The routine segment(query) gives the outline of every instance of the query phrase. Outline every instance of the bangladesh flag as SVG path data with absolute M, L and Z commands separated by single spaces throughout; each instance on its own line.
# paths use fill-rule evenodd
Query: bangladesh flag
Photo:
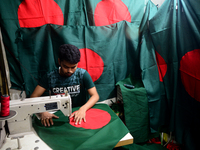
M 139 0 L 141 1 L 135 0 L 91 0 L 87 0 L 86 2 L 85 0 L 86 7 L 86 11 L 89 25 L 92 26 L 104 26 L 116 23 L 122 21 L 126 21 L 132 23 L 133 23 L 137 26 L 139 26 L 144 13 L 145 8 L 148 1 L 144 0 Z
M 78 66 L 85 69 L 90 73 L 100 95 L 100 101 L 115 97 L 115 86 L 116 82 L 125 78 L 131 73 L 135 76 L 140 75 L 138 42 L 139 38 L 139 27 L 147 2 L 146 0 L 137 1 L 135 0 L 105 0 L 87 0 L 89 1 L 80 0 L 76 2 L 73 0 L 39 0 L 35 1 L 23 0 L 24 1 L 18 0 L 11 2 L 11 0 L 7 0 L 6 2 L 0 2 L 0 22 L 4 44 L 5 46 L 10 70 L 12 87 L 11 88 L 21 89 L 26 91 L 27 97 L 29 97 L 41 77 L 45 72 L 58 67 L 57 58 L 57 52 L 59 45 L 64 43 L 76 45 L 81 51 L 82 58 Z M 94 23 L 98 22 L 103 24 Z
M 184 144 L 186 149 L 195 150 L 200 148 L 199 143 L 199 138 L 197 138 L 200 133 L 200 121 L 199 117 L 200 111 L 200 92 L 199 94 L 200 86 L 200 38 L 200 11 L 196 6 L 200 6 L 200 2 L 192 0 L 178 0 L 177 24 L 177 46 L 179 65 L 178 91 L 178 97 L 175 101 L 175 115 L 174 113 L 175 119 L 175 134 L 177 138 L 177 141 Z
M 33 126 L 35 130 L 41 139 L 50 147 L 54 150 L 62 150 L 66 149 L 73 150 L 109 150 L 113 149 L 118 142 L 129 132 L 124 124 L 117 115 L 112 111 L 108 105 L 104 104 L 97 104 L 86 112 L 86 123 L 83 122 L 79 125 L 74 125 L 73 121 L 68 122 L 68 117 L 64 116 L 60 110 L 54 114 L 60 117 L 53 120 L 55 125 L 48 127 L 43 126 L 40 121 L 35 116 L 32 122 L 34 122 Z M 74 111 L 78 110 L 78 106 L 77 108 L 73 108 L 73 112 Z
M 151 54 L 152 56 L 147 55 L 146 58 L 149 58 L 146 64 L 149 62 L 149 66 L 141 63 L 145 70 L 143 70 L 143 81 L 149 97 L 150 124 L 152 131 L 166 131 L 172 131 L 175 136 L 175 140 L 183 145 L 185 149 L 199 149 L 197 138 L 200 132 L 199 127 L 200 124 L 199 119 L 199 109 L 200 107 L 198 89 L 199 91 L 199 53 L 200 55 L 199 46 L 200 48 L 199 40 L 200 36 L 199 21 L 199 11 L 196 6 L 200 6 L 200 3 L 196 1 L 183 0 L 179 0 L 177 10 L 176 7 L 176 1 L 172 0 L 166 0 L 158 10 L 158 12 L 149 21 L 149 27 L 150 35 L 147 41 L 153 41 L 146 44 L 148 52 L 147 54 Z M 145 46 L 141 45 L 141 52 L 144 50 Z M 148 36 L 148 34 L 144 34 L 144 38 Z M 155 66 L 155 61 L 157 65 L 157 72 Z M 144 54 L 140 56 L 144 56 Z M 153 52 L 155 53 L 148 53 Z
M 139 51 L 134 51 L 137 45 L 133 43 L 138 41 L 130 42 L 127 36 L 131 32 L 133 33 L 139 29 L 130 23 L 123 22 L 119 22 L 114 25 L 105 27 L 79 26 L 71 26 L 45 25 L 41 27 L 35 28 L 22 28 L 17 31 L 18 35 L 17 40 L 18 49 L 19 53 L 19 60 L 21 64 L 21 69 L 25 85 L 26 93 L 28 95 L 30 95 L 38 83 L 39 80 L 45 72 L 53 69 L 54 68 L 58 67 L 58 49 L 60 45 L 66 43 L 70 44 L 75 45 L 80 49 L 81 53 L 81 61 L 77 67 L 85 68 L 90 74 L 97 87 L 97 90 L 100 96 L 100 100 L 104 100 L 115 96 L 115 86 L 116 82 L 125 78 L 130 73 L 137 75 L 139 72 Z M 130 32 L 125 35 L 123 32 Z M 134 60 L 133 62 L 130 60 Z
M 151 70 L 148 75 L 145 79 L 152 79 L 151 83 L 153 80 L 155 84 L 148 84 L 147 91 L 151 91 L 151 99 L 149 99 L 150 121 L 152 129 L 156 131 L 164 129 L 162 128 L 166 128 L 169 130 L 170 123 L 172 123 L 173 117 L 171 114 L 173 110 L 173 101 L 175 100 L 177 92 L 176 93 L 177 88 L 178 62 L 176 46 L 176 0 L 166 0 L 158 10 L 158 12 L 149 20 L 149 24 L 150 38 L 154 46 L 154 62 L 156 62 L 156 65 L 150 67 Z M 157 68 L 157 73 L 154 77 L 155 72 L 152 72 L 153 67 Z
M 141 78 L 142 80 L 147 93 L 148 100 L 148 104 L 150 123 L 150 128 L 152 133 L 156 133 L 158 128 L 154 128 L 156 127 L 158 122 L 155 122 L 156 117 L 158 117 L 157 115 L 155 118 L 155 114 L 149 106 L 151 102 L 158 101 L 161 99 L 160 84 L 158 84 L 159 82 L 159 76 L 156 59 L 155 52 L 155 50 L 150 33 L 148 26 L 149 26 L 149 19 L 150 19 L 156 14 L 157 10 L 156 6 L 149 2 L 146 8 L 145 13 L 142 20 L 140 27 L 140 35 L 141 33 L 140 42 L 140 47 L 139 45 L 140 53 L 140 62 L 141 74 Z
M 25 90 L 24 81 L 20 67 L 24 65 L 19 62 L 19 53 L 17 48 L 17 44 L 15 42 L 17 31 L 20 28 L 27 28 L 38 27 L 47 24 L 51 24 L 62 25 L 66 24 L 73 25 L 86 25 L 84 9 L 83 4 L 84 6 L 83 0 L 76 1 L 72 0 L 42 0 L 31 1 L 29 0 L 14 0 L 16 1 L 9 0 L 4 1 L 0 1 L 0 23 L 2 35 L 9 67 L 12 87 L 13 88 L 21 90 Z

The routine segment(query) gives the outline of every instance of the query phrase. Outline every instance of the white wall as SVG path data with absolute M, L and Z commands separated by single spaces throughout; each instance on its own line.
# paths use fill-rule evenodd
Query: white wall
M 158 5 L 159 8 L 165 0 L 150 0 L 156 5 Z

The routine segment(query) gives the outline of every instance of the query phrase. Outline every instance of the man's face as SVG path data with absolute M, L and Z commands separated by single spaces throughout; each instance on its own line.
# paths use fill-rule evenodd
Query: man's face
M 60 73 L 61 76 L 64 76 L 69 77 L 76 71 L 78 63 L 74 64 L 69 63 L 66 61 L 65 60 L 61 61 L 60 62 L 60 58 L 58 61 L 60 66 L 61 66 Z

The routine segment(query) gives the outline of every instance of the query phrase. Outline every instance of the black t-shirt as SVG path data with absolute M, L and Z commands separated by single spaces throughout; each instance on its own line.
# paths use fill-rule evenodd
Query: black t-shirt
M 60 94 L 64 94 L 66 90 L 67 90 L 70 95 L 72 99 L 72 107 L 76 107 L 81 106 L 86 103 L 89 97 L 87 90 L 95 86 L 91 78 L 91 77 L 87 71 L 81 68 L 77 68 L 73 75 L 69 77 L 64 77 L 59 74 L 59 69 L 56 69 L 52 71 L 46 73 L 41 80 L 39 85 L 43 87 L 47 90 L 51 90 L 51 94 L 53 95 Z

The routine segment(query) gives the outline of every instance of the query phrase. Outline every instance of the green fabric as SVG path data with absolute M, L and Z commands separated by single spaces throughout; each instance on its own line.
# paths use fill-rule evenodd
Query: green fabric
M 96 108 L 107 111 L 111 116 L 111 119 L 109 123 L 105 126 L 99 129 L 92 130 L 92 129 L 77 128 L 73 126 L 68 123 L 68 117 L 64 116 L 61 111 L 56 111 L 55 115 L 59 116 L 59 119 L 54 119 L 54 125 L 50 127 L 46 127 L 42 126 L 40 120 L 37 119 L 37 117 L 34 117 L 33 122 L 33 126 L 35 130 L 41 139 L 49 146 L 54 150 L 61 150 L 65 149 L 74 150 L 110 150 L 129 132 L 125 125 L 123 123 L 118 117 L 110 108 L 108 105 L 104 104 L 97 104 L 92 108 Z M 79 108 L 77 107 L 72 109 L 75 111 Z
M 166 39 L 172 40 L 175 35 L 174 28 L 175 30 L 175 25 L 174 10 L 170 8 L 172 7 L 174 2 L 170 1 L 165 1 L 162 5 L 158 10 L 158 12 L 155 11 L 155 8 L 151 9 L 152 7 L 150 2 L 147 6 L 144 17 L 141 24 L 141 34 L 142 32 L 141 43 L 140 64 L 142 72 L 142 79 L 145 88 L 147 92 L 149 105 L 150 126 L 152 134 L 159 131 L 165 127 L 169 127 L 170 120 L 172 120 L 170 115 L 172 110 L 172 98 L 169 98 L 169 100 L 166 100 L 166 87 L 168 93 L 173 93 L 172 88 L 167 84 L 172 84 L 175 90 L 176 83 L 174 82 L 175 78 L 172 78 L 177 75 L 172 73 L 173 67 L 177 67 L 177 63 L 171 64 L 171 59 L 170 62 L 165 62 L 169 65 L 167 69 L 172 70 L 168 72 L 172 75 L 171 77 L 169 73 L 165 75 L 168 76 L 173 80 L 161 82 L 159 78 L 158 65 L 157 67 L 158 62 L 155 54 L 156 52 L 160 54 L 164 58 L 171 55 L 165 54 L 168 53 L 170 48 L 175 54 L 176 43 L 171 42 L 164 44 L 170 41 Z M 161 38 L 162 36 L 164 40 L 157 40 Z M 168 18 L 167 22 L 164 18 Z M 173 36 L 173 38 L 169 37 Z
M 148 3 L 148 1 L 146 0 L 139 0 L 141 1 L 135 0 L 120 0 L 127 6 L 129 13 L 130 11 L 131 17 L 131 23 L 136 24 L 134 25 L 139 26 L 141 22 L 141 18 L 143 17 L 143 11 L 142 13 L 141 8 L 142 10 L 146 7 L 146 3 Z M 85 2 L 85 3 L 87 14 L 88 21 L 90 26 L 94 26 L 95 25 L 94 20 L 94 12 L 98 3 L 102 1 L 103 0 L 88 0 L 86 1 Z M 117 16 L 117 13 L 116 14 Z
M 139 143 L 147 141 L 147 140 L 152 138 L 152 137 L 156 135 L 151 135 L 150 133 L 149 120 L 148 105 L 147 94 L 142 82 L 140 79 L 133 79 L 130 74 L 129 77 L 123 80 L 118 82 L 116 85 L 120 86 L 121 91 L 124 105 L 124 109 L 125 123 L 131 134 L 133 135 L 134 139 L 134 143 Z M 125 87 L 124 84 L 127 84 L 135 86 L 135 88 L 134 89 L 130 89 Z
M 178 64 L 178 60 L 176 46 L 177 46 L 176 39 L 176 9 L 172 9 L 176 7 L 176 0 L 166 0 L 155 15 L 154 17 L 149 20 L 149 29 L 153 45 L 154 45 L 154 56 L 157 52 L 163 59 L 167 66 L 166 74 L 160 72 L 163 81 L 157 80 L 157 83 L 145 86 L 145 87 L 149 94 L 153 90 L 151 88 L 156 89 L 153 94 L 150 100 L 149 99 L 150 120 L 152 131 L 154 130 L 157 131 L 162 128 L 167 127 L 168 130 L 172 130 L 173 124 L 173 119 L 174 119 L 172 115 L 173 111 L 173 102 L 176 97 L 177 91 L 177 86 Z M 152 72 L 148 72 L 147 76 L 148 76 L 150 80 L 155 80 Z M 156 56 L 156 62 L 157 66 L 160 62 L 158 60 L 158 56 Z M 158 38 L 162 38 L 162 40 L 158 40 Z M 162 65 L 158 66 L 162 68 Z M 162 18 L 165 17 L 165 19 Z
M 153 57 L 146 57 L 148 61 L 143 61 L 142 65 L 143 75 L 143 82 L 148 94 L 149 102 L 151 132 L 158 131 L 161 127 L 165 127 L 169 131 L 174 131 L 175 139 L 178 143 L 183 144 L 185 149 L 199 149 L 198 138 L 196 138 L 200 133 L 199 127 L 200 123 L 199 117 L 200 111 L 200 103 L 189 95 L 183 85 L 179 68 L 180 68 L 180 61 L 187 52 L 191 52 L 192 50 L 200 48 L 199 39 L 200 41 L 199 15 L 200 13 L 198 7 L 200 6 L 200 2 L 192 0 L 178 0 L 178 9 L 176 9 L 176 0 L 166 0 L 158 10 L 158 11 L 153 18 L 149 18 L 149 29 L 146 30 L 146 36 L 151 37 L 145 39 L 148 47 L 144 44 L 142 50 L 142 58 L 145 58 L 144 55 L 147 50 Z M 155 55 L 156 51 L 161 56 L 167 65 L 167 71 L 163 78 L 162 82 L 158 80 L 158 72 L 155 65 L 157 62 Z M 195 89 L 197 85 L 189 87 Z M 198 74 L 198 69 L 193 71 Z M 191 65 L 191 62 L 187 63 Z
M 116 96 L 115 85 L 118 81 L 125 79 L 130 73 L 135 77 L 142 76 L 141 78 L 147 93 L 149 110 L 151 132 L 157 132 L 161 127 L 165 127 L 169 130 L 174 132 L 178 142 L 188 146 L 198 144 L 197 136 L 200 134 L 199 128 L 200 124 L 198 114 L 200 114 L 199 103 L 187 94 L 183 86 L 179 72 L 179 62 L 184 54 L 194 49 L 199 49 L 199 35 L 200 1 L 196 0 L 177 0 L 179 8 L 176 11 L 176 0 L 165 0 L 157 12 L 155 5 L 151 1 L 141 0 L 122 0 L 130 12 L 131 16 L 131 23 L 122 21 L 112 25 L 97 27 L 94 26 L 93 16 L 97 3 L 102 0 L 80 0 L 77 2 L 73 0 L 54 0 L 60 7 L 64 15 L 64 26 L 51 25 L 51 24 L 35 28 L 20 28 L 17 13 L 18 8 L 23 0 L 8 0 L 4 1 L 0 1 L 0 23 L 3 40 L 9 65 L 12 88 L 16 88 L 25 90 L 28 98 L 37 84 L 37 81 L 48 71 L 58 67 L 57 58 L 57 51 L 59 44 L 68 43 L 76 45 L 80 48 L 89 48 L 96 52 L 102 59 L 104 63 L 103 75 L 95 82 L 100 97 L 100 101 Z M 163 78 L 163 82 L 159 82 L 159 77 L 156 56 L 156 52 L 162 57 L 167 65 L 167 71 Z
M 18 55 L 17 45 L 15 42 L 16 36 L 16 32 L 20 27 L 18 19 L 18 8 L 19 6 L 22 2 L 22 0 L 18 0 L 12 1 L 13 0 L 8 0 L 6 1 L 0 1 L 0 24 L 2 35 L 3 42 L 5 47 L 10 73 L 10 77 L 12 85 L 12 88 L 20 89 L 24 90 L 26 89 L 23 77 L 21 70 L 21 66 L 25 65 L 18 62 L 19 58 L 20 59 Z M 75 1 L 73 0 L 54 0 L 59 6 L 63 13 L 64 20 L 64 24 L 71 25 L 86 25 L 87 22 L 86 19 L 84 11 L 84 0 Z M 45 35 L 40 38 L 46 38 Z M 40 45 L 39 43 L 38 48 Z M 29 68 L 26 69 L 29 70 Z M 32 84 L 31 81 L 30 84 Z
M 140 59 L 141 77 L 148 96 L 148 101 L 156 101 L 160 100 L 163 94 L 161 94 L 160 90 L 159 77 L 157 65 L 156 60 L 154 45 L 153 45 L 151 36 L 149 30 L 149 19 L 151 19 L 153 15 L 154 16 L 157 11 L 158 10 L 154 7 L 151 6 L 153 5 L 149 2 L 146 8 L 144 16 L 140 27 L 141 31 L 140 31 L 142 36 L 141 38 L 140 55 Z M 149 110 L 150 122 L 150 128 L 152 133 L 158 132 L 157 131 L 158 128 L 154 128 L 157 127 L 157 123 L 159 122 L 153 121 L 159 116 L 153 117 L 155 116 L 151 108 L 151 106 Z M 158 113 L 154 112 L 158 115 L 160 114 Z
M 178 88 L 177 97 L 174 102 L 175 107 L 174 114 L 174 129 L 176 137 L 177 142 L 184 144 L 184 148 L 186 149 L 195 150 L 200 149 L 199 141 L 200 129 L 200 118 L 199 120 L 200 112 L 200 102 L 190 96 L 184 87 L 179 73 Z M 184 57 L 187 52 L 191 52 L 195 49 L 200 49 L 200 14 L 199 16 L 200 12 L 199 5 L 200 7 L 200 1 L 190 0 L 180 0 L 178 1 L 177 24 L 177 46 L 178 44 L 177 50 L 179 53 L 179 61 Z M 193 88 L 195 92 L 200 90 L 199 89 L 196 88 L 200 86 L 194 87 L 196 86 L 190 86 L 190 88 Z M 198 70 L 194 70 L 198 75 L 199 73 L 199 68 Z M 194 83 L 199 83 L 199 79 L 196 79 L 198 80 L 198 81 Z M 192 62 L 188 62 L 189 65 Z
M 103 72 L 99 79 L 94 82 L 98 92 L 100 96 L 100 101 L 115 97 L 115 86 L 116 82 L 121 80 L 127 77 L 129 73 L 131 73 L 138 77 L 140 73 L 139 66 L 139 58 L 138 56 L 140 51 L 136 50 L 137 40 L 131 42 L 128 38 L 129 35 L 132 36 L 131 33 L 135 33 L 138 29 L 135 25 L 130 23 L 124 22 L 120 22 L 114 25 L 100 27 L 82 26 L 67 26 L 49 25 L 45 25 L 41 27 L 35 28 L 22 28 L 18 30 L 18 34 L 16 36 L 19 54 L 19 60 L 22 65 L 21 69 L 25 85 L 26 93 L 28 97 L 31 94 L 38 83 L 37 82 L 46 72 L 52 70 L 58 66 L 58 49 L 60 45 L 64 43 L 69 44 L 75 45 L 80 49 L 85 47 L 90 49 L 96 53 L 102 58 L 104 65 Z M 121 42 L 122 44 L 117 45 L 115 44 Z M 125 31 L 129 34 L 124 34 Z M 130 60 L 136 60 L 131 62 Z M 130 61 L 128 64 L 127 61 Z
M 26 28 L 30 36 L 25 36 L 26 40 L 18 34 L 17 30 L 20 29 L 17 12 L 22 0 L 8 0 L 4 2 L 0 0 L 0 24 L 10 71 L 10 75 L 12 86 L 11 88 L 21 89 L 26 91 L 27 97 L 29 97 L 37 83 L 34 79 L 39 80 L 44 73 L 57 67 L 57 58 L 56 53 L 59 44 L 68 43 L 73 44 L 81 48 L 89 48 L 98 53 L 102 58 L 105 64 L 104 73 L 95 84 L 99 93 L 102 94 L 99 101 L 115 97 L 115 86 L 116 82 L 125 78 L 130 73 L 139 73 L 139 64 L 138 59 L 139 51 L 137 48 L 139 35 L 138 30 L 144 11 L 143 11 L 146 6 L 147 0 L 142 0 L 138 1 L 134 0 L 124 0 L 122 1 L 127 7 L 131 15 L 131 23 L 123 21 L 118 24 L 110 25 L 97 28 L 89 27 L 94 25 L 93 22 L 94 16 L 93 16 L 96 5 L 102 0 L 81 0 L 77 1 L 71 0 L 54 0 L 58 5 L 62 11 L 64 19 L 64 26 L 57 26 L 58 30 L 55 32 L 46 27 L 47 25 L 32 29 Z M 19 44 L 15 44 L 22 38 L 27 43 L 25 48 L 18 48 Z M 54 37 L 54 42 L 50 40 L 52 34 Z M 66 31 L 62 33 L 62 28 Z M 56 44 L 51 45 L 51 41 Z M 117 55 L 121 54 L 120 57 Z

